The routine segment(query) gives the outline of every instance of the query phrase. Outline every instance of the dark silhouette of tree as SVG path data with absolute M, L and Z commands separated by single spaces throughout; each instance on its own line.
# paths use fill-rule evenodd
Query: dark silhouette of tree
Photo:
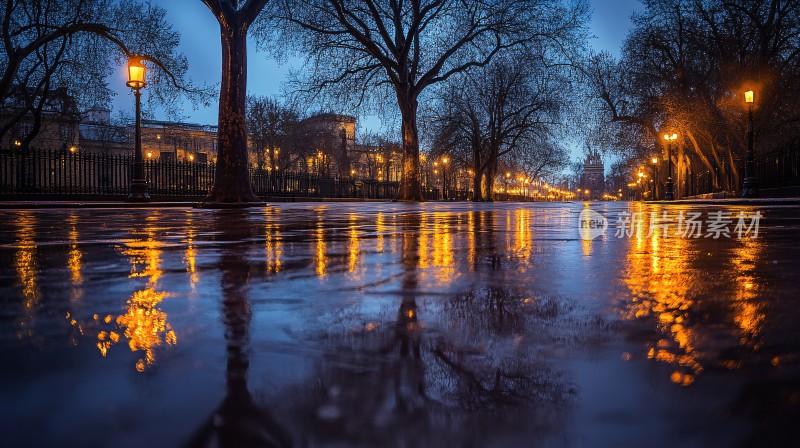
M 448 80 L 455 75 L 485 66 L 496 56 L 507 50 L 539 40 L 558 41 L 561 28 L 581 27 L 586 9 L 585 1 L 567 5 L 561 2 L 534 0 L 463 1 L 447 0 L 418 0 L 379 2 L 372 0 L 347 2 L 340 0 L 286 0 L 281 14 L 285 24 L 284 42 L 308 55 L 309 69 L 303 82 L 306 93 L 327 95 L 343 104 L 386 104 L 386 98 L 395 98 L 401 122 L 404 160 L 398 199 L 416 201 L 423 200 L 420 183 L 419 146 L 417 115 L 421 94 L 432 85 Z
M 106 0 L 80 0 L 69 2 L 53 0 L 8 0 L 0 11 L 0 65 L 2 72 L 0 79 L 0 106 L 6 117 L 0 127 L 0 139 L 23 119 L 31 119 L 33 124 L 24 135 L 15 135 L 25 148 L 39 130 L 43 110 L 50 108 L 63 97 L 70 97 L 73 113 L 81 114 L 93 106 L 107 104 L 112 94 L 107 81 L 118 61 L 134 54 L 140 55 L 152 69 L 148 75 L 148 103 L 161 105 L 174 113 L 177 96 L 188 93 L 192 100 L 198 101 L 206 98 L 207 90 L 194 88 L 186 77 L 188 66 L 185 56 L 178 51 L 179 36 L 165 19 L 166 13 L 164 9 L 150 3 L 130 2 L 117 3 Z
M 297 137 L 295 133 L 299 117 L 297 110 L 290 105 L 284 105 L 276 99 L 268 97 L 249 96 L 247 100 L 247 128 L 252 146 L 251 152 L 255 153 L 257 166 L 261 171 L 267 166 L 271 169 L 285 170 L 292 161 L 291 157 L 296 145 L 294 141 Z
M 498 172 L 498 160 L 515 156 L 518 164 L 537 175 L 548 166 L 557 167 L 564 159 L 553 138 L 555 128 L 560 126 L 562 106 L 570 99 L 566 94 L 570 89 L 563 77 L 560 66 L 550 67 L 543 55 L 535 56 L 531 51 L 517 51 L 497 58 L 478 75 L 467 75 L 446 89 L 439 101 L 439 110 L 434 110 L 431 121 L 434 135 L 434 147 L 452 153 L 459 153 L 472 164 L 474 175 L 474 201 L 492 200 L 494 180 Z M 568 36 L 561 36 L 565 42 Z
M 222 74 L 219 101 L 218 128 L 218 153 L 213 186 L 201 205 L 207 207 L 259 205 L 260 201 L 253 191 L 249 179 L 246 108 L 247 72 L 246 50 L 248 29 L 266 5 L 268 0 L 203 0 L 204 4 L 212 11 L 220 26 L 222 49 Z
M 203 425 L 199 428 L 187 443 L 187 447 L 260 447 L 264 446 L 285 447 L 292 446 L 290 437 L 266 410 L 259 408 L 253 401 L 247 382 L 249 362 L 249 337 L 251 313 L 247 292 L 250 267 L 244 254 L 251 228 L 244 226 L 230 226 L 231 222 L 240 222 L 247 219 L 247 215 L 238 211 L 224 211 L 214 217 L 214 226 L 219 235 L 219 241 L 225 243 L 220 260 L 222 299 L 222 317 L 224 322 L 227 361 L 226 368 L 226 395 L 222 402 Z
M 604 53 L 591 57 L 586 73 L 595 98 L 602 111 L 602 119 L 610 146 L 632 154 L 646 148 L 645 158 L 658 154 L 662 160 L 668 154 L 661 133 L 675 131 L 680 137 L 672 155 L 676 175 L 682 176 L 693 159 L 713 175 L 713 189 L 737 189 L 741 183 L 737 160 L 742 158 L 746 149 L 746 112 L 743 91 L 756 90 L 755 117 L 756 146 L 758 151 L 778 150 L 797 140 L 800 111 L 797 99 L 800 93 L 800 3 L 777 0 L 752 1 L 742 0 L 706 0 L 698 1 L 658 0 L 646 2 L 644 11 L 633 16 L 634 26 L 625 42 L 619 61 Z

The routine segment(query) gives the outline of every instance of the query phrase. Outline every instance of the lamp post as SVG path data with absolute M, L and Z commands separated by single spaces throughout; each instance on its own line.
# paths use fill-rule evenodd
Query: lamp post
M 745 198 L 754 198 L 759 196 L 758 180 L 755 172 L 754 155 L 753 117 L 752 110 L 754 100 L 754 92 L 750 90 L 745 92 L 745 101 L 748 106 L 747 148 L 745 167 L 745 176 L 743 182 L 741 197 Z
M 448 188 L 447 167 L 450 159 L 446 156 L 442 158 L 442 164 L 443 192 L 443 199 L 448 201 Z
M 674 193 L 672 175 L 672 164 L 671 160 L 672 142 L 676 140 L 679 136 L 675 133 L 671 134 L 665 134 L 663 138 L 667 141 L 668 163 L 668 178 L 666 184 L 665 189 L 664 200 L 674 200 Z
M 657 199 L 657 191 L 658 173 L 657 168 L 658 170 L 658 158 L 654 156 L 651 160 L 653 169 L 653 180 L 652 195 L 652 199 L 655 200 Z
M 142 63 L 141 58 L 135 56 L 130 58 L 128 65 L 128 82 L 125 84 L 133 90 L 135 98 L 135 141 L 133 171 L 129 188 L 128 202 L 150 202 L 147 182 L 144 171 L 144 158 L 142 153 L 141 140 L 141 122 L 140 99 L 140 90 L 145 87 L 145 76 L 146 68 Z

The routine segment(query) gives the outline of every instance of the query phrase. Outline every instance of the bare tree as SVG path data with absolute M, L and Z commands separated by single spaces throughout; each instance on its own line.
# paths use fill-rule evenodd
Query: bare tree
M 218 128 L 218 152 L 214 183 L 202 206 L 213 207 L 235 204 L 239 205 L 260 204 L 260 201 L 253 191 L 250 183 L 248 166 L 246 106 L 247 74 L 246 50 L 248 29 L 264 8 L 268 0 L 202 0 L 215 16 L 220 26 L 222 49 L 222 77 L 219 101 Z
M 546 167 L 559 162 L 562 158 L 556 151 L 557 145 L 550 141 L 553 134 L 552 128 L 559 126 L 561 105 L 567 98 L 564 93 L 567 88 L 558 72 L 559 67 L 549 67 L 545 60 L 531 56 L 531 52 L 519 52 L 500 57 L 494 61 L 478 76 L 465 76 L 463 84 L 450 86 L 440 102 L 440 113 L 433 118 L 435 139 L 434 146 L 447 149 L 457 153 L 460 148 L 469 148 L 469 155 L 474 171 L 474 200 L 491 200 L 494 180 L 500 158 L 524 150 L 528 151 L 525 165 L 532 165 L 531 170 L 537 173 Z
M 297 110 L 292 105 L 284 105 L 276 99 L 268 97 L 249 96 L 247 100 L 247 127 L 252 147 L 251 149 L 255 156 L 258 169 L 263 170 L 266 164 L 270 169 L 285 169 L 290 162 L 290 154 L 294 146 L 294 133 L 299 117 Z
M 446 0 L 396 0 L 385 2 L 370 0 L 347 2 L 340 0 L 285 0 L 282 16 L 286 23 L 284 41 L 308 55 L 310 69 L 304 79 L 305 91 L 314 94 L 321 93 L 357 106 L 380 103 L 387 98 L 395 98 L 402 124 L 404 163 L 399 200 L 421 200 L 417 113 L 421 94 L 430 86 L 449 79 L 454 75 L 487 65 L 494 57 L 507 49 L 517 47 L 538 39 L 556 39 L 558 29 L 582 23 L 581 16 L 586 12 L 586 2 L 580 1 L 567 5 L 559 1 L 543 0 L 500 0 L 491 2 Z
M 660 131 L 677 132 L 681 138 L 671 157 L 679 179 L 688 185 L 687 168 L 694 161 L 712 174 L 713 189 L 735 189 L 740 175 L 736 159 L 744 156 L 746 146 L 744 90 L 757 91 L 755 132 L 760 150 L 778 150 L 796 139 L 800 114 L 797 98 L 800 91 L 800 3 L 777 0 L 752 1 L 742 0 L 700 0 L 688 2 L 675 0 L 646 1 L 645 10 L 633 16 L 634 26 L 625 43 L 618 61 L 603 53 L 592 57 L 586 73 L 605 122 L 609 140 L 631 156 L 643 147 L 649 147 L 648 159 L 656 151 L 662 160 L 668 154 Z
M 5 118 L 0 129 L 0 136 L 4 135 L 22 120 L 30 118 L 33 124 L 24 135 L 18 135 L 24 147 L 34 138 L 41 124 L 41 112 L 46 108 L 54 109 L 52 103 L 63 97 L 71 98 L 71 114 L 79 114 L 96 104 L 108 104 L 112 93 L 107 81 L 116 63 L 133 54 L 142 55 L 147 64 L 159 70 L 152 70 L 148 80 L 148 102 L 170 108 L 177 96 L 189 92 L 192 100 L 202 100 L 206 91 L 192 87 L 186 76 L 188 66 L 185 56 L 177 50 L 180 37 L 165 19 L 166 10 L 148 2 L 114 2 L 107 0 L 78 0 L 71 2 L 52 0 L 7 0 L 0 13 L 0 65 L 2 72 L 0 79 L 0 102 Z

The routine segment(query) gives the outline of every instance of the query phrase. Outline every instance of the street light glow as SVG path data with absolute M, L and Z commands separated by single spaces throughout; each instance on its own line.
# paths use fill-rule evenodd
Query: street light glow
M 749 104 L 754 103 L 754 91 L 752 90 L 747 90 L 749 91 L 745 91 L 744 96 L 745 94 L 745 102 Z
M 129 59 L 128 68 L 128 80 L 126 84 L 127 86 L 135 89 L 139 89 L 145 87 L 145 81 L 146 67 L 142 63 L 141 57 L 133 56 Z

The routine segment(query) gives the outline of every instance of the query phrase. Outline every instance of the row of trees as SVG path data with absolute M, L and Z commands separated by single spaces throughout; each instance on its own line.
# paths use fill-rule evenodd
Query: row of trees
M 729 179 L 738 177 L 736 162 L 745 148 L 743 91 L 756 90 L 756 132 L 759 151 L 786 146 L 797 135 L 800 43 L 800 5 L 782 0 L 649 0 L 633 20 L 634 25 L 618 60 L 605 53 L 583 56 L 588 8 L 583 0 L 502 0 L 490 2 L 443 0 L 344 1 L 340 0 L 202 0 L 219 21 L 223 54 L 220 92 L 218 178 L 207 200 L 208 204 L 256 201 L 247 181 L 247 125 L 246 48 L 248 31 L 261 45 L 281 55 L 303 55 L 307 61 L 291 85 L 304 101 L 328 102 L 398 118 L 403 149 L 401 200 L 420 200 L 420 143 L 451 152 L 473 166 L 476 192 L 489 193 L 501 160 L 523 166 L 534 175 L 563 159 L 564 121 L 575 118 L 570 94 L 582 89 L 586 96 L 581 117 L 593 116 L 596 127 L 589 135 L 624 154 L 646 157 L 666 150 L 659 136 L 666 130 L 682 136 L 673 160 L 679 169 L 693 160 Z M 186 60 L 177 50 L 178 36 L 164 20 L 164 11 L 148 3 L 83 0 L 72 2 L 7 0 L 2 17 L 4 71 L 0 85 L 4 109 L 15 86 L 24 86 L 25 93 L 13 97 L 29 100 L 16 111 L 22 115 L 41 111 L 42 98 L 56 86 L 70 88 L 84 81 L 109 95 L 105 81 L 113 61 L 131 54 L 144 54 L 155 71 L 150 98 L 167 105 L 166 96 L 193 90 L 185 78 Z M 583 85 L 576 85 L 575 68 L 583 73 Z M 78 101 L 87 96 L 87 89 L 73 91 Z
M 420 101 L 430 101 L 431 87 L 464 80 L 464 75 L 474 75 L 507 52 L 537 47 L 554 49 L 572 45 L 566 39 L 585 22 L 586 5 L 582 0 L 570 4 L 556 0 L 503 0 L 490 2 L 446 0 L 346 1 L 340 0 L 202 0 L 219 22 L 222 48 L 221 84 L 219 90 L 219 138 L 216 179 L 207 204 L 257 202 L 247 180 L 247 105 L 246 50 L 248 33 L 252 27 L 257 42 L 284 54 L 300 53 L 307 58 L 306 68 L 296 80 L 295 90 L 318 102 L 328 100 L 364 111 L 379 110 L 400 117 L 403 158 L 401 200 L 421 200 L 420 180 L 418 116 Z M 177 51 L 179 37 L 164 19 L 164 10 L 147 2 L 117 2 L 110 0 L 78 0 L 72 3 L 53 0 L 7 0 L 2 17 L 4 72 L 0 84 L 0 97 L 7 108 L 13 86 L 22 86 L 23 93 L 13 97 L 30 99 L 24 106 L 15 109 L 20 117 L 40 111 L 54 85 L 63 86 L 78 98 L 107 99 L 110 95 L 106 80 L 115 62 L 133 54 L 144 55 L 148 64 L 161 70 L 151 71 L 150 99 L 163 105 L 175 104 L 166 96 L 191 92 L 196 99 L 209 92 L 193 90 L 186 79 L 186 58 Z
M 800 92 L 800 4 L 794 1 L 776 0 L 651 0 L 644 3 L 646 10 L 633 16 L 633 28 L 626 40 L 618 60 L 605 53 L 593 55 L 585 65 L 588 100 L 599 113 L 597 134 L 628 159 L 648 160 L 657 154 L 662 159 L 667 156 L 666 143 L 659 136 L 665 133 L 678 133 L 679 139 L 672 160 L 676 173 L 685 173 L 693 161 L 716 175 L 713 179 L 715 189 L 736 188 L 741 177 L 737 161 L 745 156 L 747 113 L 743 92 L 755 90 L 754 116 L 757 153 L 783 148 L 797 138 L 800 109 L 797 99 Z

